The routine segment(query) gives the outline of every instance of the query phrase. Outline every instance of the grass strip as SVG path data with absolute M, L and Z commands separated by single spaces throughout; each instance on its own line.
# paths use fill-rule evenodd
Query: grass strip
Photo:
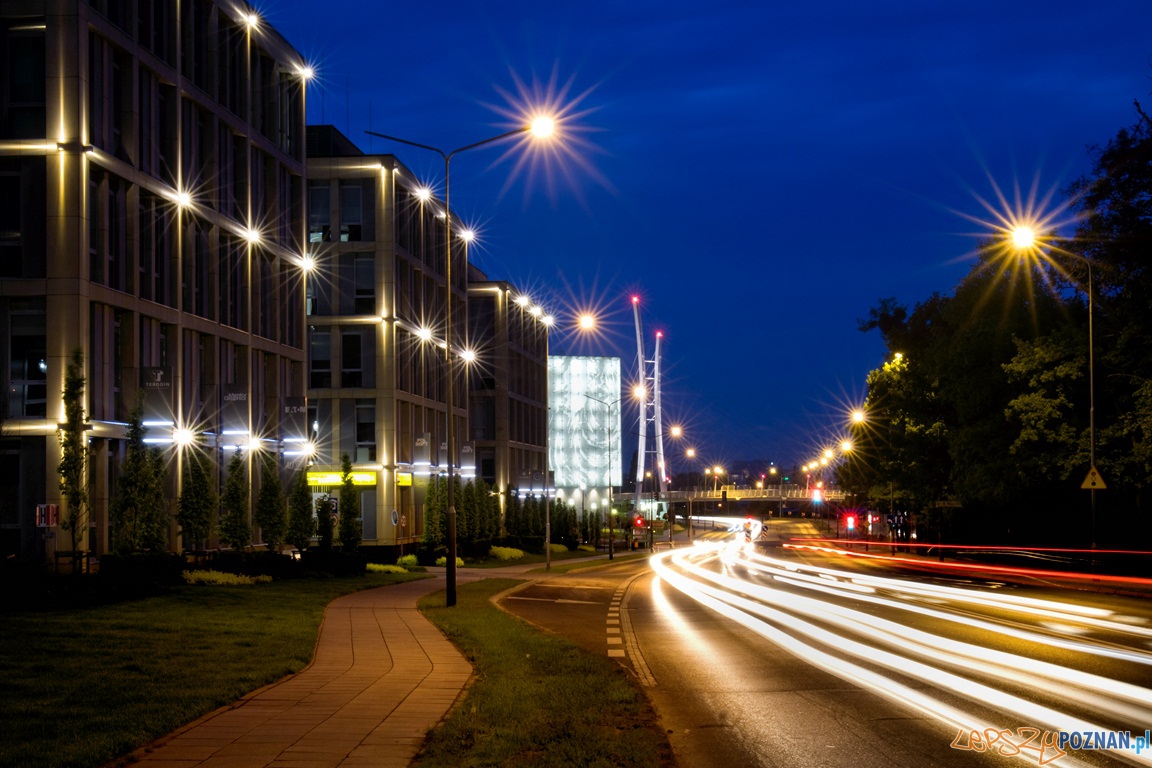
M 532 574 L 544 573 L 546 572 L 556 574 L 591 568 L 602 568 L 612 566 L 618 563 L 642 559 L 650 557 L 651 553 L 646 551 L 626 554 L 616 554 L 612 560 L 603 557 L 593 560 L 588 560 L 560 565 L 553 565 L 549 572 L 542 568 L 536 568 L 526 572 Z
M 446 608 L 444 592 L 433 593 L 420 601 L 420 608 L 473 663 L 477 676 L 466 697 L 441 726 L 431 731 L 415 764 L 423 768 L 454 768 L 458 766 L 515 766 L 519 768 L 553 766 L 674 766 L 670 747 L 651 706 L 638 684 L 615 662 L 583 650 L 568 640 L 539 630 L 497 608 L 488 598 L 521 582 L 515 580 L 489 579 L 459 587 L 456 607 Z
M 532 553 L 526 552 L 522 557 L 512 560 L 502 561 L 494 557 L 466 561 L 465 566 L 469 568 L 485 569 L 500 568 L 530 564 L 544 564 L 546 560 L 543 553 Z M 552 554 L 551 561 L 554 562 L 575 559 L 584 559 L 596 557 L 598 553 L 576 550 L 561 553 L 557 552 Z
M 37 766 L 43 768 L 67 768 L 102 765 L 260 687 L 305 667 L 312 658 L 325 606 L 335 598 L 358 590 L 424 578 L 422 574 L 372 574 L 357 578 L 301 579 L 243 586 L 182 586 L 156 597 L 84 609 L 4 614 L 0 643 L 0 766 Z

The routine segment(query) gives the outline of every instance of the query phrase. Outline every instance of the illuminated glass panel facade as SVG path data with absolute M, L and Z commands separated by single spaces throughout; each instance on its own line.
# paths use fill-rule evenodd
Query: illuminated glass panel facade
M 550 406 L 549 451 L 557 489 L 571 493 L 582 489 L 607 491 L 606 485 L 620 487 L 622 445 L 620 412 L 621 406 L 621 360 L 613 357 L 569 356 L 549 356 Z

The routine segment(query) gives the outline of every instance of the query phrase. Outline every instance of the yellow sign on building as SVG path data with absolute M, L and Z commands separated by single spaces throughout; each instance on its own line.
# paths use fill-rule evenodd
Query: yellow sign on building
M 337 471 L 309 471 L 306 476 L 308 486 L 337 486 L 342 484 L 342 473 Z M 354 486 L 375 486 L 377 482 L 376 473 L 368 471 L 354 471 L 350 474 Z

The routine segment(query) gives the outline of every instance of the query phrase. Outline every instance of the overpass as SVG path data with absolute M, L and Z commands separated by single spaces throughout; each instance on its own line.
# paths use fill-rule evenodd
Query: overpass
M 730 486 L 723 489 L 711 490 L 668 491 L 658 495 L 648 492 L 638 494 L 642 500 L 656 500 L 667 503 L 680 502 L 695 503 L 699 502 L 757 500 L 786 502 L 791 501 L 802 502 L 815 500 L 816 489 L 784 488 L 777 486 L 765 488 L 754 488 Z M 847 497 L 844 491 L 837 489 L 818 489 L 820 501 L 841 502 Z M 634 501 L 636 494 L 630 493 L 614 493 L 612 499 L 618 501 Z

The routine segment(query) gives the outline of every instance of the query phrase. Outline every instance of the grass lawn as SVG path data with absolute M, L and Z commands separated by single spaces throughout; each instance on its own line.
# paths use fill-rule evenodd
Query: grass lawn
M 469 560 L 465 562 L 465 567 L 482 569 L 487 568 L 497 568 L 537 563 L 543 565 L 545 561 L 545 555 L 541 553 L 530 553 L 526 552 L 523 556 L 514 560 L 502 561 L 494 557 L 486 558 L 482 560 Z M 606 550 L 602 552 L 576 551 L 556 552 L 552 553 L 551 559 L 553 563 L 566 560 L 575 559 L 593 558 L 602 555 L 606 556 Z
M 611 561 L 606 556 L 596 560 L 570 563 L 557 565 L 555 559 L 548 573 L 565 573 L 576 570 L 602 567 L 632 560 L 644 559 L 650 557 L 652 553 L 647 550 L 636 552 L 625 551 L 625 553 L 616 553 Z M 542 567 L 533 569 L 528 573 L 544 573 L 546 569 Z
M 460 586 L 455 608 L 444 608 L 444 592 L 437 592 L 421 600 L 420 609 L 458 646 L 475 667 L 477 678 L 462 703 L 454 709 L 444 724 L 431 732 L 415 764 L 423 768 L 454 768 L 458 766 L 627 766 L 668 768 L 675 765 L 668 742 L 646 697 L 636 682 L 615 662 L 604 656 L 588 653 L 566 639 L 540 631 L 495 607 L 488 598 L 520 582 L 513 580 L 491 579 Z
M 299 579 L 247 586 L 182 586 L 156 597 L 86 609 L 3 614 L 0 638 L 0 766 L 37 766 L 41 768 L 101 765 L 247 693 L 305 667 L 312 657 L 324 608 L 334 598 L 357 590 L 425 577 L 419 574 L 372 574 L 359 578 Z

